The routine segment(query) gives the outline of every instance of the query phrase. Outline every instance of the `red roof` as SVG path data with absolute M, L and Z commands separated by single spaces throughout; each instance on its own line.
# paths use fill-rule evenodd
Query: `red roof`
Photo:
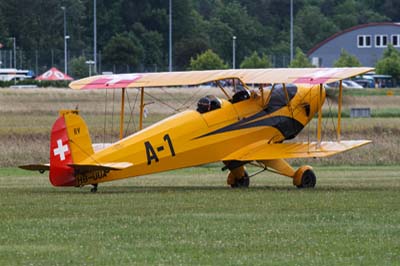
M 36 78 L 35 80 L 55 80 L 53 81 L 60 80 L 73 80 L 73 78 L 62 72 L 56 68 L 54 67 L 52 67 L 52 68 Z

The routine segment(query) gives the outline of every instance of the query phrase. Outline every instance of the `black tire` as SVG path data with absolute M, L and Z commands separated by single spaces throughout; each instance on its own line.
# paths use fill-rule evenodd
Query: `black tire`
M 235 179 L 235 183 L 231 184 L 231 188 L 248 188 L 250 184 L 250 179 L 246 170 L 245 173 L 244 177 L 243 177 L 239 179 Z
M 93 193 L 96 193 L 97 192 L 98 184 L 93 184 L 93 186 L 90 191 Z
M 309 169 L 304 172 L 301 178 L 301 184 L 296 187 L 300 188 L 314 188 L 316 184 L 316 178 L 315 173 L 311 170 Z

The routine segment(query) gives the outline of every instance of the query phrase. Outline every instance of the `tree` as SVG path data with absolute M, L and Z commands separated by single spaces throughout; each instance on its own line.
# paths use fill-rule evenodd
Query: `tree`
M 161 34 L 159 32 L 155 31 L 146 31 L 142 36 L 142 40 L 144 51 L 144 65 L 147 67 L 156 65 L 157 66 L 162 66 L 163 64 L 163 59 L 162 46 L 163 38 Z
M 297 47 L 298 46 L 303 50 L 308 50 L 317 43 L 334 34 L 339 30 L 333 21 L 329 17 L 325 17 L 321 12 L 319 7 L 309 5 L 305 7 L 297 13 L 295 20 L 294 31 L 295 39 Z
M 361 65 L 361 64 L 357 58 L 357 57 L 348 53 L 343 49 L 342 48 L 341 53 L 339 58 L 336 62 L 335 60 L 334 66 L 337 67 L 360 67 Z
M 226 4 L 216 12 L 216 15 L 220 21 L 232 29 L 232 36 L 224 40 L 220 40 L 225 44 L 225 53 L 220 55 L 227 61 L 232 58 L 232 37 L 236 35 L 236 57 L 238 62 L 241 62 L 245 56 L 252 53 L 252 51 L 267 52 L 266 47 L 267 47 L 273 44 L 274 37 L 256 18 L 249 14 L 246 8 L 238 1 L 226 1 Z M 217 37 L 215 36 L 210 36 L 210 39 Z
M 177 70 L 187 69 L 191 62 L 191 58 L 195 55 L 201 54 L 208 50 L 209 46 L 205 38 L 197 37 L 199 38 L 183 39 L 181 40 L 174 45 L 175 56 L 174 57 L 174 68 Z
M 211 18 L 207 24 L 207 32 L 210 45 L 211 48 L 226 61 L 233 59 L 232 58 L 232 44 L 233 30 L 228 24 L 223 22 L 218 18 Z
M 157 31 L 147 30 L 143 24 L 138 22 L 133 25 L 132 28 L 133 33 L 140 39 L 141 45 L 143 48 L 143 58 L 142 63 L 146 70 L 152 69 L 150 70 L 158 69 L 166 64 L 164 60 L 163 53 L 163 41 L 164 43 L 163 35 Z
M 387 49 L 385 49 L 382 59 L 379 60 L 376 65 L 376 72 L 379 74 L 385 74 L 390 75 L 395 79 L 395 83 L 400 80 L 400 52 L 391 45 L 389 45 Z
M 263 54 L 260 58 L 255 50 L 249 57 L 245 57 L 245 58 L 240 65 L 240 68 L 268 68 L 272 67 L 272 65 L 269 59 L 266 54 Z
M 87 64 L 86 63 L 86 58 L 83 56 L 79 56 L 81 57 L 73 58 L 70 62 L 70 74 L 74 79 L 78 79 L 83 78 L 89 76 L 89 68 Z
M 122 34 L 116 34 L 107 44 L 104 49 L 104 61 L 109 64 L 115 65 L 119 68 L 126 66 L 131 66 L 138 67 L 143 57 L 143 48 L 139 42 L 133 34 L 124 33 Z
M 376 13 L 374 9 L 368 9 L 367 4 L 363 1 L 349 0 L 345 0 L 341 3 L 337 3 L 333 10 L 335 14 L 333 17 L 336 24 L 341 29 L 346 29 L 359 24 L 363 24 L 371 22 L 376 22 L 387 21 L 390 19 L 383 15 Z
M 0 34 L 1 38 L 4 38 L 4 36 L 8 36 L 8 30 L 6 26 L 6 22 L 5 24 L 6 18 L 5 20 L 1 7 L 0 10 Z M 4 42 L 2 41 L 4 40 L 0 40 L 0 43 Z
M 204 70 L 223 69 L 227 69 L 228 67 L 223 61 L 220 57 L 211 50 L 207 50 L 207 51 L 199 55 L 197 55 L 196 59 L 191 58 L 190 63 L 190 70 Z
M 299 47 L 297 47 L 295 52 L 295 56 L 289 66 L 291 68 L 307 68 L 314 67 L 310 62 L 306 55 L 305 55 Z
M 184 30 L 179 34 L 176 32 L 173 34 L 177 33 L 178 38 L 174 38 L 173 64 L 175 69 L 182 70 L 180 69 L 185 69 L 189 66 L 191 57 L 198 54 L 202 53 L 210 48 L 208 35 L 206 31 L 207 31 L 207 24 L 198 12 L 192 9 L 190 17 L 186 21 L 183 16 L 175 23 L 186 23 L 185 25 L 181 24 L 176 24 Z M 189 1 L 175 1 L 178 2 L 191 2 Z M 183 22 L 178 22 L 182 20 L 183 18 Z
M 132 14 L 133 11 L 140 10 L 142 13 L 143 11 L 142 7 L 136 6 L 136 8 L 134 9 L 124 6 L 121 0 L 114 1 L 97 1 L 97 6 L 96 10 L 97 14 L 97 24 L 98 34 L 97 38 L 98 48 L 99 51 L 103 51 L 105 47 L 110 40 L 115 34 L 124 32 L 129 30 L 129 26 L 133 24 L 128 24 L 128 21 L 124 21 L 125 13 L 129 10 L 131 11 L 129 15 L 132 17 L 137 18 L 136 14 Z M 86 24 L 88 24 L 86 27 L 86 34 L 92 38 L 93 34 L 92 30 L 93 26 L 93 17 L 93 1 L 86 1 L 85 10 Z

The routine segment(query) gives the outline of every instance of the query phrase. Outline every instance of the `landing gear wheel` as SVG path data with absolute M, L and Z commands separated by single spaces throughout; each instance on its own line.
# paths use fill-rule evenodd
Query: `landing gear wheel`
M 97 192 L 98 184 L 92 184 L 93 187 L 92 187 L 90 191 L 93 193 L 96 193 Z
M 231 183 L 231 188 L 245 188 L 249 187 L 250 181 L 249 175 L 248 174 L 246 170 L 244 175 L 245 176 L 239 179 L 235 179 L 234 183 L 232 185 Z
M 316 177 L 314 173 L 311 169 L 307 169 L 309 170 L 304 171 L 301 177 L 301 183 L 298 185 L 296 186 L 299 188 L 314 188 L 316 184 Z

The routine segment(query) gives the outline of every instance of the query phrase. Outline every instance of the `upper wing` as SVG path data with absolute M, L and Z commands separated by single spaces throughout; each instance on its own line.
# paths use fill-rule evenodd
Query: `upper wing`
M 332 155 L 349 150 L 371 143 L 371 140 L 355 140 L 351 141 L 331 142 L 322 142 L 318 148 L 316 142 L 306 143 L 285 143 L 269 144 L 264 141 L 261 141 L 245 147 L 227 156 L 222 160 L 237 160 L 244 161 L 281 159 L 298 158 L 321 157 L 331 156 Z
M 362 67 L 356 68 L 296 68 L 266 69 L 253 69 L 221 70 L 196 71 L 176 72 L 144 73 L 105 75 L 95 76 L 86 78 L 72 82 L 69 86 L 73 89 L 90 89 L 113 88 L 130 88 L 153 87 L 161 87 L 191 85 L 197 85 L 217 80 L 231 78 L 240 78 L 246 83 L 264 84 L 267 83 L 292 83 L 315 84 L 328 83 L 344 79 L 371 71 L 374 68 Z

